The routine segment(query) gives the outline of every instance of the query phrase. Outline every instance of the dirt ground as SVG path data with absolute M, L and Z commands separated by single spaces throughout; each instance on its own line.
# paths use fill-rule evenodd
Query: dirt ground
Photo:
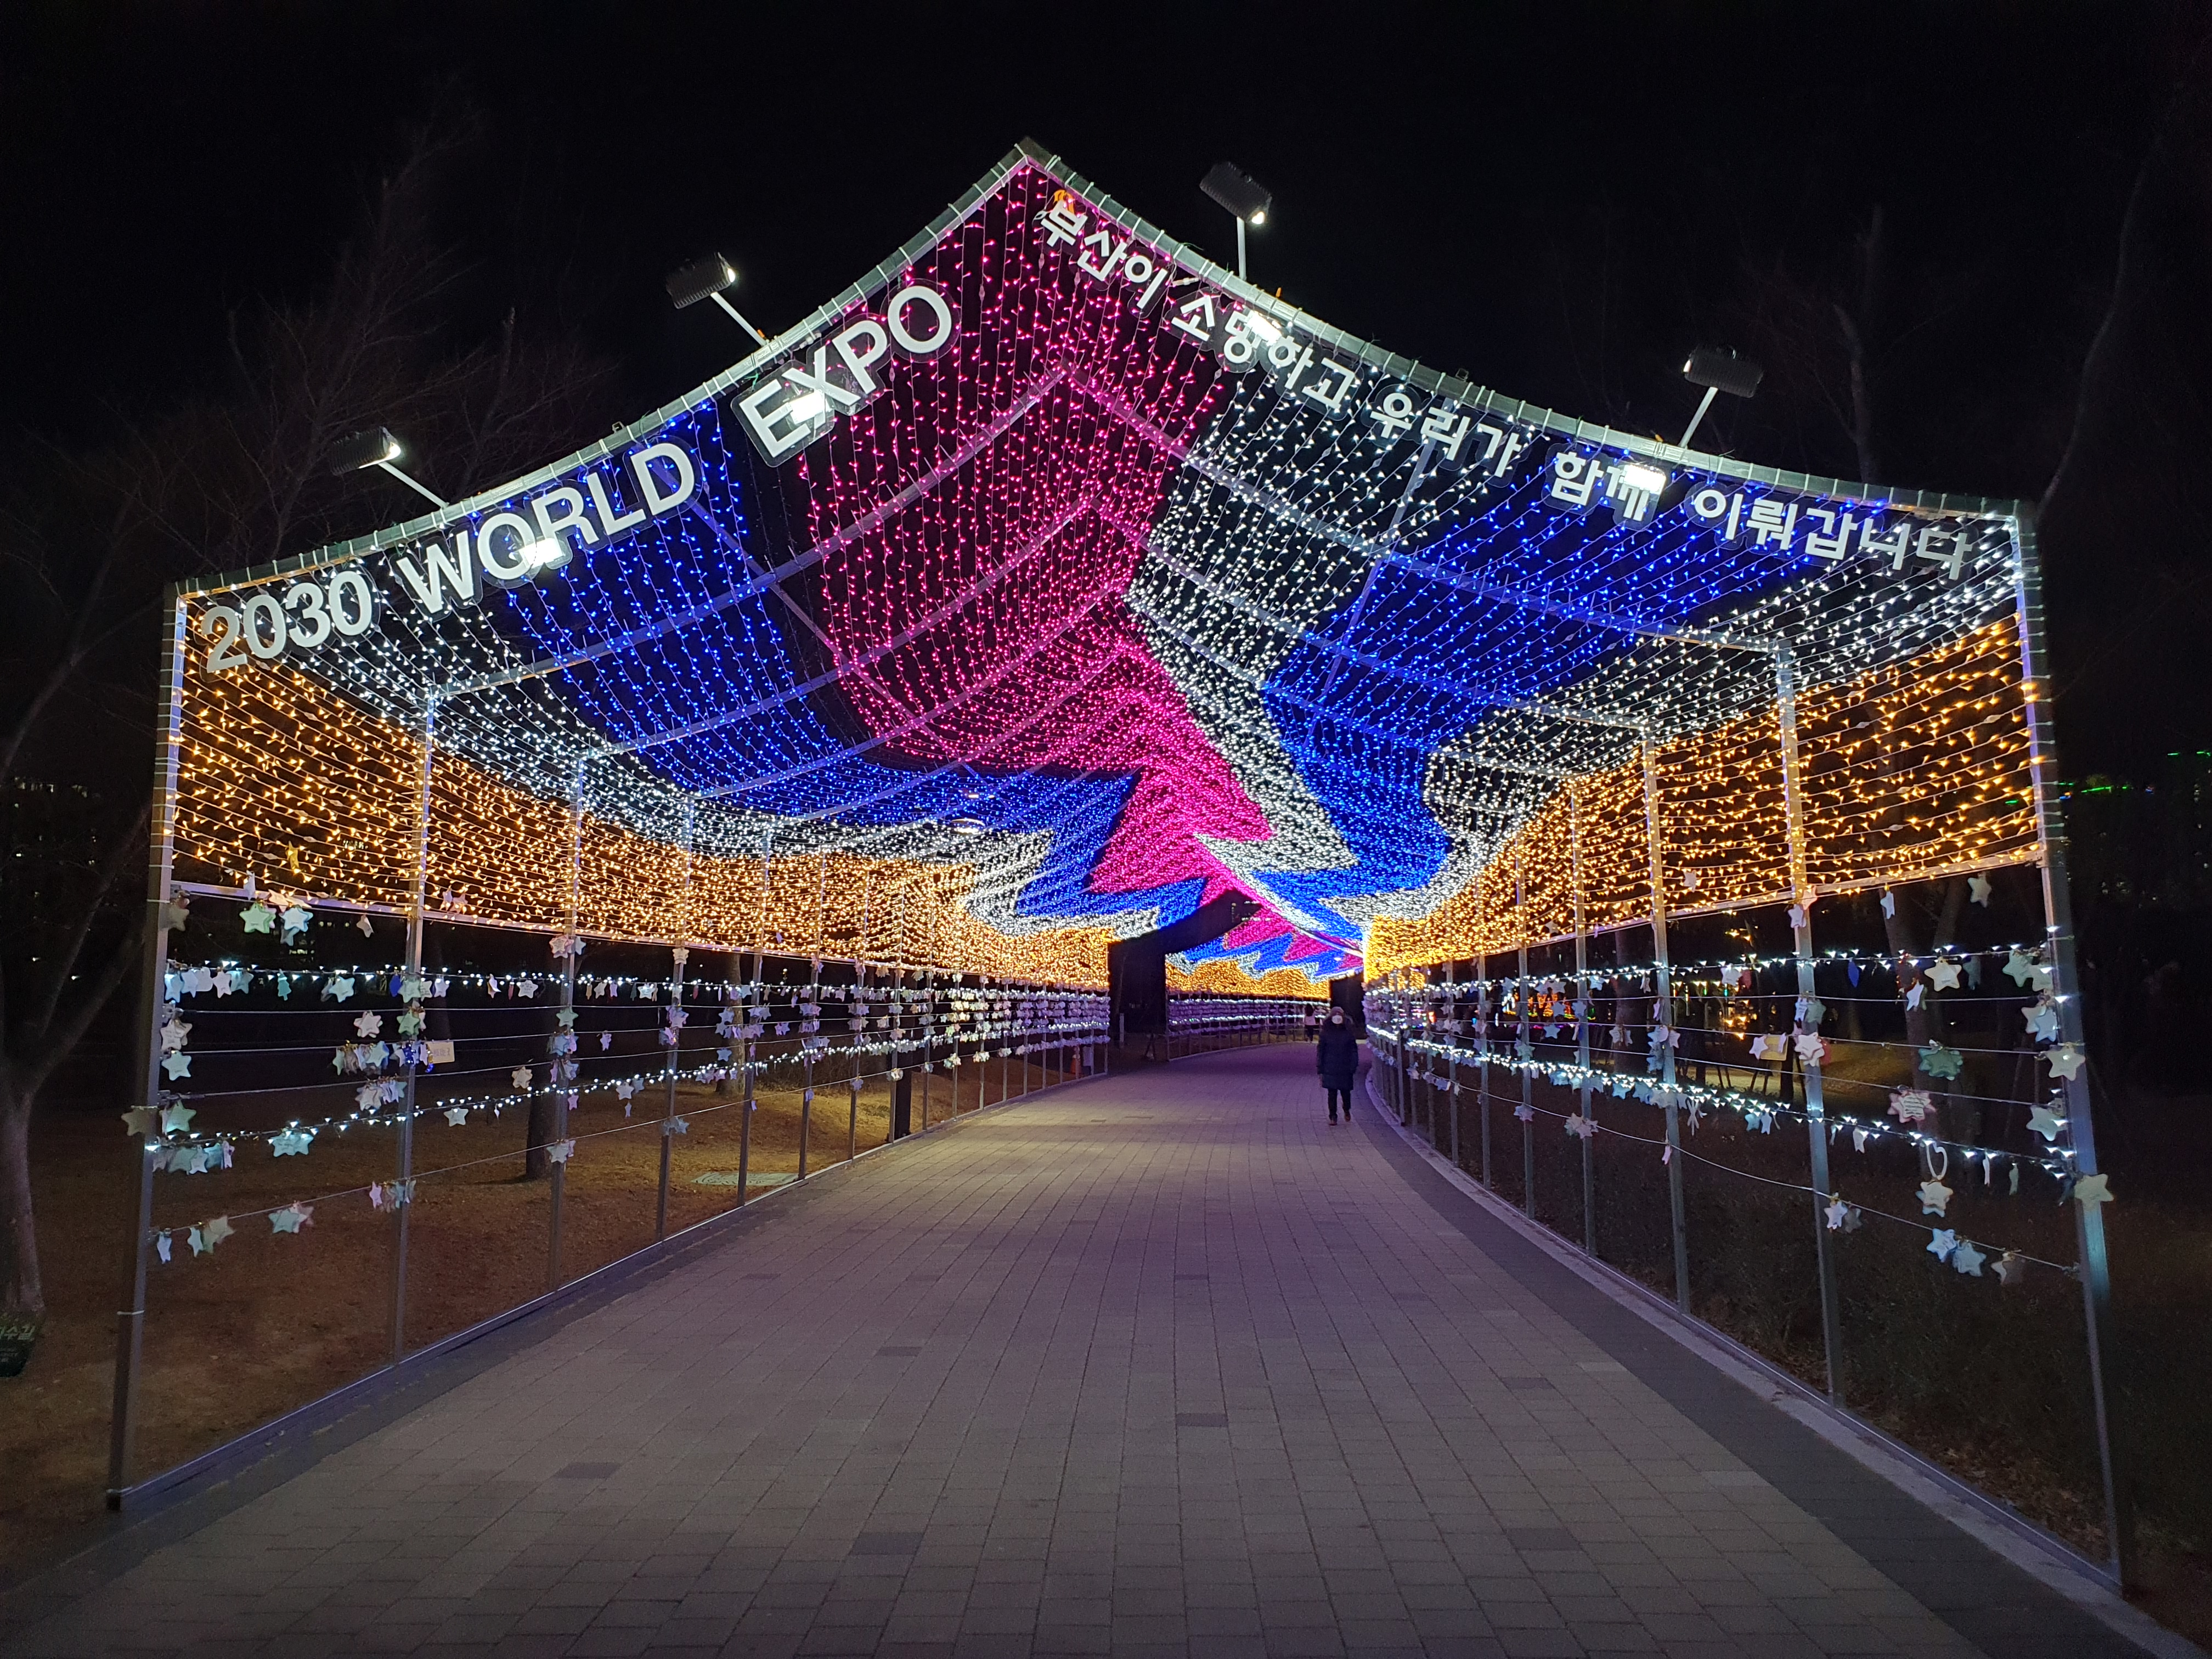
M 136 1466 L 138 1479 L 172 1467 L 377 1369 L 390 1355 L 394 1218 L 371 1209 L 365 1188 L 393 1175 L 394 1135 L 382 1129 L 319 1136 L 307 1157 L 276 1158 L 264 1143 L 241 1142 L 233 1170 L 201 1176 L 157 1175 L 155 1225 L 173 1230 L 171 1262 L 151 1264 Z M 27 1369 L 0 1386 L 0 1561 L 26 1571 L 66 1553 L 104 1513 L 118 1309 L 125 1301 L 137 1161 L 133 1142 L 108 1111 L 62 1109 L 44 1112 L 33 1124 L 33 1184 L 50 1316 Z M 410 1220 L 406 1345 L 412 1351 L 545 1291 L 552 1277 L 550 1182 L 523 1180 L 524 1118 L 513 1109 L 452 1127 L 433 1115 L 418 1127 L 415 1164 L 422 1176 Z M 656 1085 L 641 1092 L 626 1119 L 618 1103 L 588 1095 L 569 1121 L 577 1146 L 564 1181 L 558 1278 L 563 1283 L 653 1242 L 665 1094 Z M 684 1084 L 676 1106 L 688 1132 L 670 1137 L 669 1231 L 735 1207 L 742 1127 L 741 1097 Z M 808 1121 L 810 1173 L 885 1142 L 890 1124 L 890 1085 L 878 1077 L 854 1098 L 843 1083 L 818 1086 Z M 803 1105 L 797 1087 L 761 1088 L 747 1165 L 755 1200 L 797 1173 Z M 234 1217 L 234 1233 L 208 1256 L 193 1256 L 184 1230 L 217 1213 Z M 298 1200 L 313 1203 L 309 1225 L 298 1236 L 275 1234 L 260 1211 Z M 930 1122 L 945 1121 L 952 1099 L 942 1072 L 931 1079 Z M 958 1075 L 960 1111 L 976 1109 L 979 1091 L 972 1066 Z M 1001 1098 L 1002 1066 L 991 1063 L 984 1103 Z M 1030 1087 L 1057 1079 L 1033 1060 Z

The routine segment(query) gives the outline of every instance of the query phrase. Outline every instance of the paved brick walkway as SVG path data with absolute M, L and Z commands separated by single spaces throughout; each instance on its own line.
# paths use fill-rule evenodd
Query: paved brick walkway
M 1470 1221 L 1382 1128 L 1327 1125 L 1304 1048 L 1218 1055 L 1008 1108 L 772 1201 L 744 1236 L 580 1319 L 124 1571 L 14 1644 L 22 1655 L 603 1654 L 1711 1654 L 1973 1653 L 2128 1651 L 2026 1579 L 1662 1337 L 1605 1322 L 1620 1310 L 1485 1218 Z M 1903 1523 L 1909 1562 L 1953 1562 L 1911 1594 L 1837 1531 L 1893 1540 Z M 1826 1522 L 1782 1489 L 1809 1481 L 1845 1504 Z M 1766 1476 L 1727 1447 L 1735 1424 L 1751 1425 Z

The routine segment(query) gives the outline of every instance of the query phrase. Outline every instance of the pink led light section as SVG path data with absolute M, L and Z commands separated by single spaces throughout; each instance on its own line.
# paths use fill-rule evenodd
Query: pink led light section
M 1033 220 L 1050 199 L 1050 184 L 1033 173 L 1012 181 L 963 234 L 952 238 L 912 274 L 959 298 L 961 340 L 940 358 L 913 366 L 884 396 L 793 465 L 805 489 L 809 537 L 820 544 L 909 489 L 915 496 L 823 562 L 819 615 L 849 703 L 866 727 L 915 763 L 1131 776 L 1133 790 L 1090 881 L 1095 892 L 1131 892 L 1198 878 L 1209 899 L 1237 885 L 1197 839 L 1264 841 L 1269 825 L 1197 725 L 1121 601 L 1182 450 L 1203 428 L 1215 398 L 1212 356 L 1182 346 L 1121 293 L 1041 269 Z M 1277 938 L 1287 924 L 1270 915 L 1247 927 Z

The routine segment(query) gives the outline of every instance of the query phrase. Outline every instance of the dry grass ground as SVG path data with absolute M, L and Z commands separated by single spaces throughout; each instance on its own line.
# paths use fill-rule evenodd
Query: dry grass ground
M 394 1220 L 371 1209 L 364 1188 L 392 1175 L 393 1135 L 381 1130 L 319 1136 L 307 1158 L 275 1158 L 262 1142 L 241 1143 L 233 1170 L 202 1176 L 157 1176 L 155 1225 L 180 1230 L 220 1212 L 239 1217 L 297 1200 L 320 1200 L 301 1237 L 280 1236 L 254 1215 L 210 1255 L 195 1259 L 177 1231 L 171 1263 L 151 1267 L 137 1467 L 143 1475 L 172 1467 L 374 1370 L 389 1356 Z M 117 1308 L 122 1305 L 136 1170 L 131 1143 L 110 1113 L 62 1109 L 34 1124 L 33 1176 L 50 1316 L 27 1370 L 0 1386 L 0 1561 L 25 1567 L 54 1556 L 101 1516 L 106 1478 Z M 454 1127 L 432 1115 L 418 1129 L 416 1161 L 421 1179 L 410 1224 L 407 1345 L 412 1350 L 544 1292 L 550 1273 L 551 1184 L 522 1180 L 523 1118 L 512 1111 Z M 664 1096 L 649 1088 L 625 1115 L 605 1097 L 588 1096 L 570 1122 L 579 1144 L 565 1182 L 559 1275 L 563 1283 L 653 1242 L 655 1228 Z M 733 1176 L 738 1167 L 742 1103 L 705 1085 L 684 1085 L 678 1103 L 689 1132 L 672 1138 L 668 1227 L 673 1231 L 735 1206 L 738 1188 L 699 1176 Z M 878 1078 L 854 1098 L 843 1083 L 818 1087 L 809 1127 L 810 1172 L 885 1142 L 890 1130 L 890 1086 Z M 748 1166 L 752 1177 L 789 1177 L 798 1170 L 802 1103 L 795 1086 L 761 1090 Z M 931 1122 L 943 1121 L 951 1107 L 943 1073 L 932 1079 Z M 960 1109 L 978 1104 L 973 1067 L 959 1076 Z M 992 1063 L 985 1099 L 1001 1097 L 1002 1066 Z M 1032 1063 L 1033 1088 L 1050 1076 Z

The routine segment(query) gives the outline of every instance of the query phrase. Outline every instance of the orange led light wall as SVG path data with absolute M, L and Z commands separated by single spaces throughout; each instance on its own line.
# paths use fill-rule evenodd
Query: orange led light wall
M 1798 744 L 1803 775 L 1807 878 L 1817 891 L 1832 891 L 2033 858 L 2036 845 L 2017 624 L 2008 617 L 1914 660 L 1798 696 Z M 1455 960 L 1574 933 L 1577 868 L 1586 927 L 1595 930 L 1649 918 L 1652 906 L 1644 772 L 1640 763 L 1571 780 L 1452 897 L 1419 921 L 1378 920 L 1367 943 L 1370 973 Z M 1771 708 L 1659 746 L 1656 760 L 1662 888 L 1669 913 L 1786 899 L 1790 890 L 1778 713 Z
M 1109 929 L 1057 927 L 1011 936 L 977 919 L 965 908 L 976 880 L 973 866 L 829 852 L 769 858 L 765 896 L 760 859 L 698 856 L 586 811 L 580 827 L 568 804 L 540 799 L 499 781 L 462 757 L 440 750 L 431 767 L 427 903 L 434 915 L 562 930 L 574 916 L 584 934 L 927 966 L 1002 978 L 1103 986 Z M 420 738 L 362 711 L 284 664 L 250 674 L 191 677 L 181 711 L 174 850 L 179 879 L 234 889 L 252 876 L 262 887 L 406 914 L 414 902 L 422 789 Z

